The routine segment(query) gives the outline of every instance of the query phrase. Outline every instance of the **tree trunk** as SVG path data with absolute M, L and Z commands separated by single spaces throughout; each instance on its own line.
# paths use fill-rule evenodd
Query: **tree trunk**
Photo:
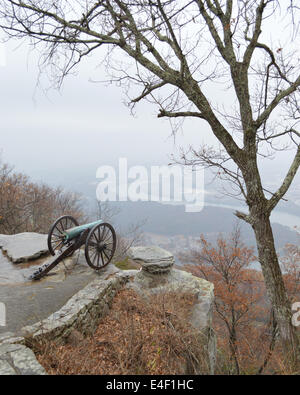
M 268 214 L 262 214 L 254 222 L 252 226 L 255 233 L 259 258 L 264 278 L 268 296 L 273 307 L 275 317 L 286 354 L 289 360 L 295 368 L 297 363 L 299 350 L 299 343 L 295 328 L 292 324 L 291 318 L 292 316 L 291 307 L 284 284 L 283 279 L 276 252 L 272 230 Z
M 233 362 L 234 366 L 234 373 L 237 375 L 241 374 L 240 373 L 240 369 L 239 365 L 236 341 L 237 341 L 236 336 L 235 330 L 233 328 L 230 334 L 229 343 L 231 355 L 231 358 Z

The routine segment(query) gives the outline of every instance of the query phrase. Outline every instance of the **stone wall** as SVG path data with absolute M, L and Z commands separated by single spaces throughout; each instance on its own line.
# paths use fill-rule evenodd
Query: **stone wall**
M 44 339 L 64 341 L 75 328 L 85 335 L 91 334 L 96 329 L 98 321 L 108 312 L 111 303 L 117 291 L 123 287 L 128 278 L 127 276 L 118 272 L 115 276 L 107 280 L 103 280 L 97 279 L 93 281 L 75 295 L 58 311 L 50 315 L 47 319 L 30 326 L 26 326 L 21 330 L 25 339 L 29 337 L 35 340 Z
M 100 318 L 106 314 L 113 299 L 117 291 L 122 288 L 129 278 L 129 274 L 125 273 L 117 273 L 111 278 L 107 280 L 96 279 L 76 294 L 59 310 L 49 316 L 48 318 L 30 326 L 23 327 L 21 331 L 21 336 L 16 337 L 13 333 L 5 333 L 0 336 L 0 374 L 45 374 L 44 370 L 39 364 L 29 347 L 36 342 L 43 340 L 49 340 L 64 341 L 75 328 L 84 334 L 88 334 L 94 331 Z M 19 367 L 22 360 L 22 369 Z

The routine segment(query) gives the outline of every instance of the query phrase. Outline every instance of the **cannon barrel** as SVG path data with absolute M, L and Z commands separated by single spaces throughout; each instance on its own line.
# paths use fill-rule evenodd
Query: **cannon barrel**
M 78 226 L 65 230 L 64 233 L 66 236 L 66 241 L 69 241 L 73 239 L 78 236 L 83 231 L 87 229 L 91 229 L 95 226 L 103 222 L 102 220 L 99 220 L 94 222 Z

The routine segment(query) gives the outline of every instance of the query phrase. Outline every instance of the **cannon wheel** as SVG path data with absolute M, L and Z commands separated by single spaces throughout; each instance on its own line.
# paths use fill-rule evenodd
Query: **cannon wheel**
M 87 237 L 85 245 L 85 254 L 86 260 L 89 266 L 95 270 L 99 270 L 109 264 L 115 252 L 116 246 L 116 234 L 114 228 L 108 223 L 102 223 L 93 227 L 90 231 Z
M 66 230 L 79 225 L 77 220 L 71 216 L 67 215 L 63 216 L 62 216 L 55 221 L 51 227 L 48 234 L 48 241 L 47 239 L 49 252 L 54 256 L 55 255 L 55 251 L 61 251 L 61 252 L 65 249 L 66 245 L 65 246 L 64 241 L 65 237 L 63 233 Z

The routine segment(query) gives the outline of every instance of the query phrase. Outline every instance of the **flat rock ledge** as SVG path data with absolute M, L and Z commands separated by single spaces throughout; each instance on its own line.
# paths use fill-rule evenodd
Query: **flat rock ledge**
M 6 235 L 0 234 L 0 247 L 3 251 L 13 263 L 20 263 L 39 258 L 40 257 L 49 253 L 47 245 L 47 235 L 31 232 L 26 232 L 13 235 Z
M 158 274 L 169 273 L 171 268 L 174 264 L 174 256 L 170 252 L 163 249 L 157 246 L 152 246 L 148 247 L 131 247 L 128 252 L 128 256 L 134 261 L 142 265 L 142 271 L 151 274 Z

